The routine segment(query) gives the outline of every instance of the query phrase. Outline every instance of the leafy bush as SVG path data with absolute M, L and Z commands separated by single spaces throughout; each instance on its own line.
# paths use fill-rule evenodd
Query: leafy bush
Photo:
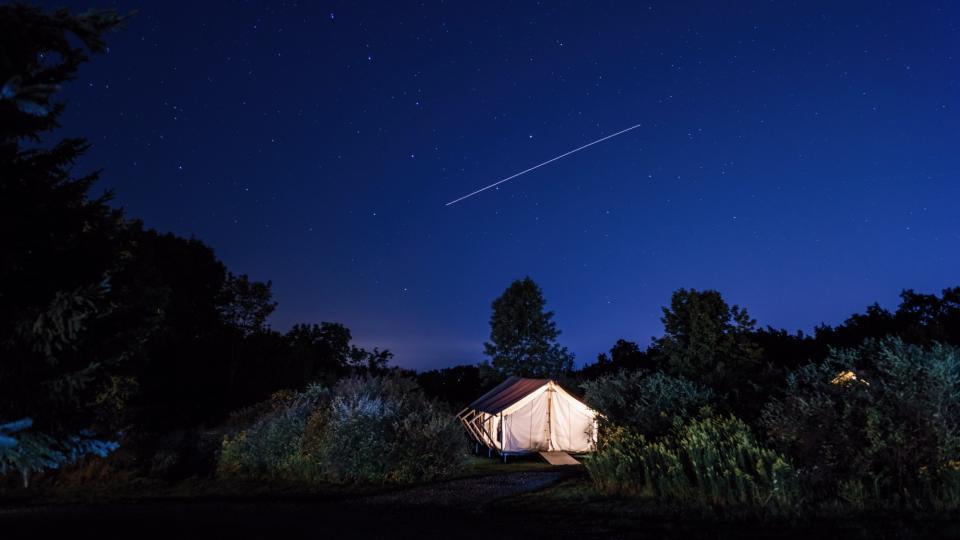
M 798 468 L 804 492 L 814 498 L 836 497 L 842 481 L 858 476 L 864 462 L 860 456 L 867 443 L 861 426 L 865 425 L 869 397 L 867 385 L 861 383 L 838 385 L 829 384 L 841 369 L 828 363 L 806 365 L 788 375 L 786 395 L 767 404 L 762 412 L 761 423 L 775 447 L 791 456 Z M 851 484 L 844 487 L 846 494 L 864 490 L 863 484 Z
M 613 428 L 600 449 L 586 464 L 595 485 L 601 493 L 652 498 L 658 501 L 698 506 L 757 509 L 773 512 L 791 511 L 800 498 L 794 470 L 781 455 L 760 445 L 744 422 L 732 416 L 713 417 L 709 416 L 682 423 L 678 420 L 669 434 L 657 440 L 651 440 L 626 428 Z
M 297 399 L 300 393 L 287 389 L 283 389 L 275 392 L 267 399 L 249 406 L 243 407 L 230 413 L 224 423 L 224 427 L 230 432 L 235 433 L 247 428 L 261 419 L 271 414 L 287 408 Z
M 327 420 L 324 453 L 325 468 L 333 479 L 340 480 L 383 482 L 406 482 L 430 479 L 445 476 L 462 466 L 464 440 L 460 429 L 453 420 L 451 415 L 426 399 L 413 381 L 399 378 L 355 378 L 343 381 L 336 388 Z
M 320 407 L 329 399 L 328 390 L 315 385 L 300 393 L 282 391 L 274 394 L 265 404 L 245 409 L 230 419 L 235 422 L 254 411 L 259 411 L 261 415 L 248 429 L 241 431 L 234 436 L 227 435 L 224 439 L 217 467 L 218 476 L 247 476 L 261 478 L 288 478 L 292 476 L 304 476 L 302 455 L 301 451 L 309 416 L 315 408 Z
M 762 422 L 775 446 L 790 454 L 798 465 L 805 491 L 812 499 L 837 501 L 855 508 L 872 505 L 933 509 L 959 508 L 960 494 L 956 461 L 960 455 L 960 350 L 939 344 L 928 348 L 905 344 L 896 337 L 879 341 L 868 341 L 856 349 L 832 351 L 826 362 L 804 366 L 789 375 L 785 396 L 774 400 L 763 409 Z M 859 378 L 837 378 L 837 374 L 848 370 L 860 374 Z
M 369 377 L 344 378 L 331 390 L 314 387 L 268 412 L 248 429 L 225 439 L 218 466 L 218 473 L 223 476 L 240 475 L 264 478 L 284 478 L 308 481 L 413 482 L 446 476 L 462 466 L 465 457 L 463 436 L 452 415 L 424 397 L 422 392 L 412 380 L 395 377 Z
M 590 405 L 603 414 L 605 424 L 628 427 L 633 431 L 650 437 L 665 434 L 673 426 L 675 418 L 686 419 L 711 400 L 711 390 L 703 388 L 684 378 L 667 375 L 661 372 L 635 371 L 621 371 L 582 384 L 586 394 L 585 399 Z

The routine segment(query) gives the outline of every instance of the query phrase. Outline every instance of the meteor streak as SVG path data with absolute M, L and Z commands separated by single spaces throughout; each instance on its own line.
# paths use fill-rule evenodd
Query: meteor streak
M 447 203 L 445 206 L 450 206 L 508 181 L 548 164 L 577 152 L 604 141 L 640 127 L 642 124 L 637 124 L 574 149 L 534 166 L 505 178 Z

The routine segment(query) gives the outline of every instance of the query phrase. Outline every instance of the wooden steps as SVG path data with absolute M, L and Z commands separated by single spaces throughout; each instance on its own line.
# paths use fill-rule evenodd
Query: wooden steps
M 546 452 L 539 452 L 539 455 L 547 462 L 552 465 L 580 465 L 580 463 L 566 452 L 560 451 L 552 451 Z

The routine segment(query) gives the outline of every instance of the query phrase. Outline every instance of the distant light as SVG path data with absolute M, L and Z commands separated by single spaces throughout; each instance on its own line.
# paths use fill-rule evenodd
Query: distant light
M 837 385 L 853 381 L 856 381 L 868 386 L 869 386 L 869 382 L 863 379 L 858 378 L 855 372 L 848 370 L 840 373 L 835 377 L 831 380 L 831 384 Z

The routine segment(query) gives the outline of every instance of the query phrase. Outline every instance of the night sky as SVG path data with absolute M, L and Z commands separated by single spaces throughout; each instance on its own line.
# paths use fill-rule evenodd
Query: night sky
M 79 169 L 105 168 L 100 187 L 116 190 L 115 202 L 150 227 L 204 240 L 233 272 L 272 282 L 278 308 L 270 324 L 283 332 L 296 322 L 340 321 L 350 328 L 359 344 L 391 348 L 397 365 L 421 369 L 481 361 L 492 301 L 512 280 L 528 275 L 540 284 L 577 362 L 591 361 L 621 337 L 644 344 L 661 332 L 660 311 L 676 288 L 718 289 L 729 302 L 746 306 L 760 324 L 808 331 L 821 322 L 836 324 L 875 301 L 894 308 L 901 288 L 933 293 L 960 281 L 960 2 L 819 2 L 505 3 L 257 3 L 67 2 L 71 8 L 106 7 L 140 11 L 65 91 L 64 134 L 87 136 L 94 145 Z M 643 126 L 449 207 L 444 203 L 571 149 L 638 123 Z

